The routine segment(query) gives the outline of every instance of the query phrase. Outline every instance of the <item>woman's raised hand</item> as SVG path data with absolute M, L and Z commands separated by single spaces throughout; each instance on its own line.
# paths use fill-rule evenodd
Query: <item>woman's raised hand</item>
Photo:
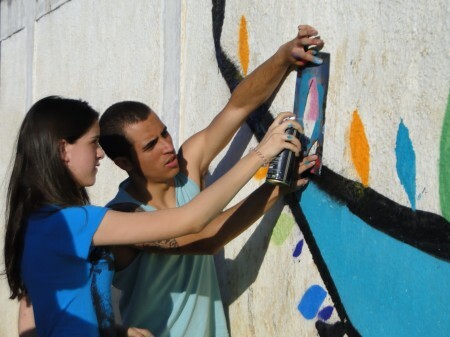
M 283 150 L 286 149 L 293 151 L 298 156 L 301 149 L 301 145 L 299 139 L 293 135 L 284 132 L 289 128 L 295 128 L 298 132 L 303 133 L 303 130 L 300 124 L 294 119 L 289 119 L 296 116 L 290 112 L 284 112 L 279 114 L 269 128 L 264 137 L 255 149 L 255 151 L 260 153 L 265 160 L 269 162 Z

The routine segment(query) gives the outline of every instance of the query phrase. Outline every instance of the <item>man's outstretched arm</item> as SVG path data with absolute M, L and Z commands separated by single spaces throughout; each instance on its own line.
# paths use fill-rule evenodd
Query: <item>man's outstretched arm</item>
M 324 43 L 320 38 L 316 37 L 318 33 L 314 28 L 306 25 L 300 25 L 298 29 L 298 34 L 294 39 L 282 45 L 277 52 L 245 78 L 241 82 L 234 91 L 229 101 L 222 111 L 215 117 L 208 127 L 189 138 L 182 146 L 184 171 L 189 173 L 189 177 L 199 183 L 202 177 L 206 172 L 211 162 L 230 140 L 249 115 L 253 111 L 269 99 L 282 82 L 288 72 L 295 66 L 302 66 L 309 62 L 320 62 L 313 54 L 315 50 L 319 50 L 323 47 Z M 313 45 L 314 49 L 307 49 Z

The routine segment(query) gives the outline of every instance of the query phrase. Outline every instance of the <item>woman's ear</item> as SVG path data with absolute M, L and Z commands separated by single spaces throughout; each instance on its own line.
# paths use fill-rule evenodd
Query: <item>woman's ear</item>
M 64 163 L 68 163 L 69 162 L 68 147 L 69 143 L 65 140 L 63 139 L 59 141 L 59 148 L 60 156 L 62 160 Z

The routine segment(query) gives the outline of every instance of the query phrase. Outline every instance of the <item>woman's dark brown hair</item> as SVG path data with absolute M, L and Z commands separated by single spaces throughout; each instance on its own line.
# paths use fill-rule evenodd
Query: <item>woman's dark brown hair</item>
M 84 187 L 80 188 L 71 175 L 61 158 L 60 146 L 61 140 L 65 140 L 69 143 L 75 143 L 98 120 L 99 114 L 84 101 L 51 96 L 40 100 L 33 105 L 26 115 L 22 123 L 17 140 L 16 149 L 11 175 L 7 192 L 6 207 L 6 229 L 4 249 L 5 269 L 11 293 L 10 299 L 22 298 L 26 291 L 21 276 L 20 266 L 24 242 L 24 236 L 29 216 L 41 207 L 49 204 L 63 207 L 88 204 L 89 198 Z

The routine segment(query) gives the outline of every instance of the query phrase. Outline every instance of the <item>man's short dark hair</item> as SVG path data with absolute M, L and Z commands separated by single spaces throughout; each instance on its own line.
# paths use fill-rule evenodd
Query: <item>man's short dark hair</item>
M 132 146 L 128 139 L 125 137 L 124 129 L 127 125 L 131 125 L 146 120 L 152 112 L 151 108 L 143 103 L 134 101 L 122 101 L 112 105 L 101 115 L 100 122 L 100 144 L 108 157 L 113 160 L 116 158 L 121 156 L 131 158 L 130 153 Z

